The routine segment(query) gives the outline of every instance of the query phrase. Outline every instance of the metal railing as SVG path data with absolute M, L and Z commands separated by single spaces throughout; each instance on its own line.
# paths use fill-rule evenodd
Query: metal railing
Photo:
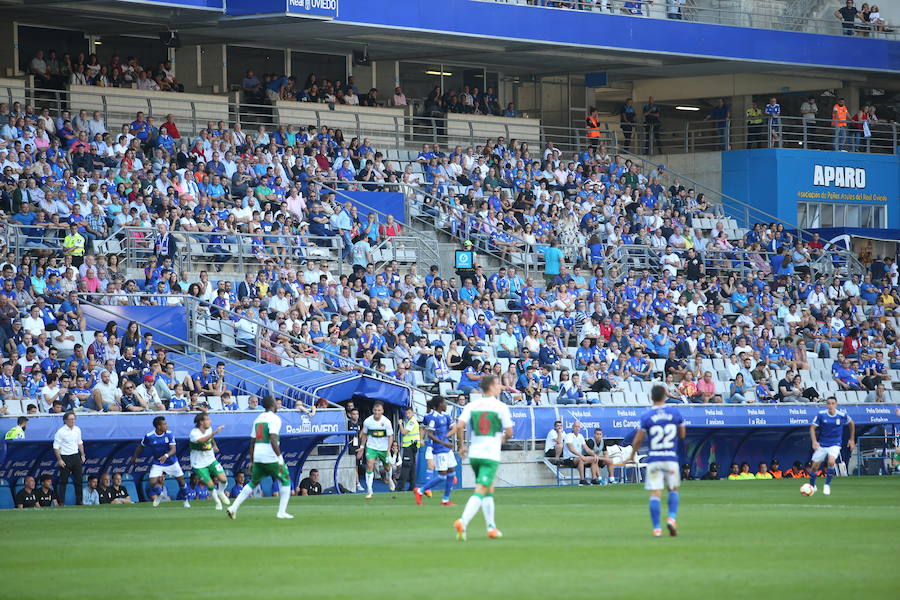
M 288 332 L 284 332 L 258 319 L 251 319 L 245 314 L 221 307 L 211 305 L 202 299 L 187 294 L 156 294 L 149 292 L 132 293 L 82 293 L 82 298 L 85 303 L 113 316 L 118 314 L 100 299 L 126 297 L 132 302 L 163 300 L 168 307 L 173 299 L 188 312 L 188 340 L 183 340 L 139 322 L 142 329 L 176 340 L 178 344 L 200 353 L 202 362 L 211 362 L 205 357 L 210 356 L 232 364 L 240 364 L 226 356 L 227 352 L 234 353 L 246 360 L 327 372 L 353 371 L 409 389 L 411 397 L 422 403 L 422 397 L 428 402 L 435 394 L 364 365 L 351 356 L 343 357 L 323 348 L 311 345 Z M 284 361 L 266 360 L 275 356 L 269 352 L 264 352 L 265 347 L 261 338 L 271 334 L 283 336 L 294 346 L 301 349 L 303 356 Z M 282 381 L 241 363 L 240 366 L 276 384 Z M 256 328 L 253 334 L 243 333 L 237 325 L 243 319 Z M 171 350 L 180 351 L 170 344 L 158 344 Z M 226 352 L 217 352 L 211 348 L 224 347 Z M 211 311 L 216 311 L 220 316 L 216 318 L 211 317 Z M 308 396 L 315 400 L 307 391 L 303 393 Z
M 776 119 L 763 119 L 761 123 L 750 123 L 744 119 L 733 118 L 727 121 L 684 121 L 680 127 L 671 129 L 661 128 L 659 143 L 649 135 L 646 127 L 636 127 L 631 149 L 643 148 L 645 154 L 684 153 L 761 148 L 782 148 L 827 150 L 890 154 L 895 153 L 899 139 L 897 122 L 868 121 L 868 136 L 861 125 L 850 122 L 844 127 L 834 127 L 829 119 L 805 119 L 801 117 L 783 116 Z
M 470 240 L 473 244 L 473 249 L 481 254 L 489 256 L 503 266 L 519 268 L 523 271 L 523 278 L 527 280 L 530 271 L 534 270 L 543 258 L 526 240 L 508 233 L 516 250 L 505 251 L 496 245 L 490 234 L 496 227 L 475 212 L 467 212 L 463 207 L 452 203 L 445 198 L 432 193 L 421 187 L 401 184 L 406 191 L 407 213 L 411 219 L 439 230 L 460 244 Z M 438 213 L 427 210 L 434 207 Z M 425 199 L 431 200 L 429 205 Z
M 372 249 L 374 259 L 383 263 L 395 260 L 401 263 L 423 263 L 433 264 L 440 261 L 438 249 L 420 236 L 405 234 L 407 235 L 393 236 L 380 241 Z M 356 197 L 349 196 L 345 191 L 365 183 L 357 182 L 355 186 L 349 182 L 336 180 L 324 179 L 316 181 L 321 191 L 332 193 L 339 197 L 352 203 L 368 212 L 374 213 L 384 220 L 380 223 L 387 222 L 387 214 L 362 202 Z M 391 191 L 403 192 L 404 184 L 398 183 L 386 183 L 382 186 Z M 410 215 L 408 203 L 404 210 L 408 220 Z M 400 223 L 405 227 L 407 223 Z
M 476 147 L 502 133 L 507 140 L 516 139 L 529 142 L 533 154 L 539 153 L 548 142 L 564 152 L 575 152 L 592 144 L 622 145 L 625 135 L 623 131 L 605 121 L 601 125 L 601 137 L 588 140 L 585 127 L 535 125 L 533 139 L 524 139 L 510 126 L 510 119 L 498 119 L 488 135 L 478 128 L 478 123 L 470 122 L 465 130 L 455 129 L 449 133 L 446 118 L 438 116 L 394 115 L 379 116 L 376 125 L 366 122 L 365 115 L 356 115 L 356 127 L 342 131 L 345 139 L 374 137 L 385 143 L 392 143 L 397 147 L 418 147 L 425 143 L 447 146 L 459 145 Z M 827 119 L 817 120 L 813 126 L 804 125 L 802 118 L 783 116 L 781 122 L 782 138 L 774 138 L 765 130 L 748 127 L 745 119 L 732 118 L 726 127 L 707 121 L 684 121 L 674 127 L 664 121 L 651 135 L 650 128 L 639 123 L 635 124 L 624 145 L 631 151 L 647 154 L 690 152 L 704 150 L 722 150 L 727 145 L 735 149 L 744 148 L 749 144 L 787 143 L 788 147 L 820 148 L 833 146 L 833 129 Z M 268 130 L 287 123 L 281 122 L 277 111 L 271 106 L 246 104 L 229 97 L 229 113 L 241 126 L 250 143 L 256 136 L 255 130 L 261 126 Z M 870 122 L 871 137 L 860 140 L 859 151 L 885 153 L 896 153 L 900 137 L 897 123 Z M 70 107 L 74 111 L 82 108 L 101 111 L 111 132 L 119 131 L 123 122 L 130 122 L 133 112 L 125 118 L 125 106 L 117 106 L 117 97 L 78 91 L 78 97 L 97 97 L 94 106 Z M 46 106 L 57 111 L 69 108 L 67 90 L 43 90 L 26 88 L 26 96 L 35 96 L 36 107 Z M 314 114 L 314 122 L 289 124 L 303 126 L 329 126 L 334 119 L 334 113 L 327 105 L 303 103 L 303 109 Z M 184 139 L 196 136 L 206 125 L 207 119 L 189 118 L 187 122 L 177 122 Z M 166 114 L 180 101 L 177 93 L 167 94 Z M 184 112 L 194 115 L 194 101 L 184 100 Z M 148 113 L 160 123 L 165 114 Z M 127 103 L 127 110 L 133 110 L 133 103 Z M 110 118 L 123 120 L 114 123 Z
M 176 230 L 171 233 L 178 249 L 175 267 L 177 271 L 194 272 L 200 270 L 222 270 L 226 267 L 240 274 L 264 268 L 269 260 L 282 260 L 288 258 L 299 261 L 310 260 L 333 262 L 337 264 L 338 275 L 342 275 L 348 266 L 342 261 L 343 242 L 340 236 L 313 236 L 235 233 L 217 233 Z M 125 227 L 121 233 L 121 264 L 127 268 L 137 268 L 145 265 L 150 256 L 157 256 L 154 250 L 155 228 Z
M 213 351 L 189 340 L 179 338 L 168 332 L 157 329 L 145 323 L 137 322 L 143 331 L 154 333 L 158 339 L 168 338 L 176 342 L 165 344 L 158 343 L 156 345 L 175 352 L 181 352 L 180 346 L 200 354 L 202 363 L 211 361 L 206 357 L 214 357 L 213 362 L 221 361 L 249 372 L 264 379 L 270 394 L 277 397 L 276 386 L 282 386 L 290 390 L 290 394 L 282 394 L 284 398 L 293 401 L 303 401 L 305 405 L 312 406 L 320 399 L 304 389 L 292 384 L 282 381 L 251 366 L 242 364 L 227 356 Z M 117 320 L 121 318 L 120 314 L 108 306 L 85 301 L 87 305 L 100 312 L 107 314 L 111 320 Z M 339 405 L 329 402 L 332 407 L 340 408 Z
M 185 296 L 185 302 L 190 315 L 191 330 L 197 344 L 202 341 L 217 345 L 222 344 L 251 360 L 257 361 L 264 360 L 265 351 L 261 341 L 262 333 L 282 335 L 293 345 L 300 349 L 302 356 L 278 362 L 283 366 L 294 366 L 311 370 L 328 371 L 353 371 L 409 389 L 411 401 L 421 400 L 423 396 L 428 402 L 435 394 L 358 362 L 353 356 L 345 357 L 323 348 L 311 345 L 288 332 L 283 332 L 257 319 L 250 319 L 244 314 L 220 307 L 211 307 L 193 296 Z M 236 324 L 244 319 L 257 328 L 256 333 L 251 336 L 241 334 Z M 210 310 L 215 310 L 226 318 L 218 318 L 218 327 L 209 328 Z M 249 344 L 253 346 L 254 352 L 247 351 Z
M 717 275 L 734 274 L 740 277 L 751 276 L 759 271 L 769 271 L 772 266 L 771 258 L 778 253 L 769 251 L 739 247 L 733 247 L 728 249 L 718 248 L 711 243 L 698 252 L 708 272 L 712 269 Z M 604 261 L 608 270 L 615 265 L 621 273 L 630 269 L 659 270 L 664 266 L 664 249 L 643 245 L 621 245 L 607 247 L 608 253 Z M 844 249 L 832 248 L 807 263 L 814 280 L 820 275 L 830 276 L 839 275 L 847 277 L 864 274 L 865 269 L 856 259 L 852 252 Z M 677 271 L 684 271 L 682 266 Z
M 689 0 L 680 4 L 671 4 L 664 0 L 481 0 L 489 2 L 517 5 L 554 10 L 573 10 L 614 15 L 635 18 L 653 18 L 741 27 L 832 35 L 848 35 L 840 19 L 822 19 L 812 18 L 810 13 L 791 9 L 789 4 L 783 11 L 775 12 L 763 10 L 746 2 L 735 2 L 702 7 L 696 0 Z M 896 28 L 889 25 L 881 27 L 875 24 L 858 21 L 849 29 L 854 35 L 885 39 L 898 39 Z

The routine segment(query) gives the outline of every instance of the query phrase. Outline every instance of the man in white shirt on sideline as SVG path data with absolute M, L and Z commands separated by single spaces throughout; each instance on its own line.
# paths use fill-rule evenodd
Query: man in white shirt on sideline
M 599 485 L 599 471 L 598 458 L 591 449 L 587 447 L 586 441 L 581 432 L 582 425 L 579 421 L 575 421 L 572 426 L 572 432 L 566 435 L 563 451 L 564 465 L 577 468 L 579 473 L 579 485 L 588 485 L 588 481 L 585 478 L 585 465 L 589 465 L 591 469 L 593 484 Z
M 566 435 L 563 429 L 562 421 L 558 420 L 554 422 L 554 427 L 548 433 L 545 442 L 545 457 L 559 460 L 562 454 L 565 443 Z
M 53 442 L 53 449 L 59 469 L 59 475 L 57 487 L 60 505 L 65 503 L 65 489 L 71 475 L 73 479 L 76 501 L 76 505 L 83 505 L 83 466 L 86 460 L 84 446 L 80 428 L 75 425 L 76 417 L 72 411 L 65 413 L 63 419 L 64 425 L 57 430 Z

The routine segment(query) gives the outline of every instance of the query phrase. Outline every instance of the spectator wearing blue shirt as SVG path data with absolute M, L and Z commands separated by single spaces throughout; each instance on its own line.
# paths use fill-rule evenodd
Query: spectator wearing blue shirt
M 580 404 L 585 403 L 585 394 L 581 387 L 580 374 L 574 373 L 568 382 L 562 383 L 559 395 L 556 402 L 561 405 Z M 591 401 L 591 403 L 596 403 L 596 401 Z
M 721 149 L 726 151 L 729 147 L 729 137 L 730 109 L 724 98 L 719 98 L 717 104 L 710 113 L 706 116 L 705 120 L 712 120 L 718 132 L 718 135 L 721 141 Z
M 563 253 L 557 246 L 555 238 L 551 243 L 549 248 L 544 249 L 545 269 L 544 267 L 545 285 L 549 287 L 560 273 L 560 269 L 565 261 Z
M 140 111 L 136 113 L 136 119 L 129 125 L 129 133 L 137 138 L 144 144 L 148 141 L 151 130 L 150 124 L 145 119 L 144 113 Z
M 122 357 L 116 360 L 115 366 L 117 375 L 120 382 L 126 379 L 131 380 L 135 385 L 139 384 L 142 376 L 141 367 L 141 362 L 138 358 L 134 356 L 134 348 L 130 346 L 125 346 Z
M 746 289 L 743 284 L 739 284 L 736 289 L 731 295 L 730 299 L 736 311 L 740 311 L 748 305 L 749 301 Z
M 626 361 L 626 368 L 629 381 L 648 381 L 652 376 L 652 368 L 649 362 L 644 356 L 641 348 L 636 348 L 634 356 L 630 358 Z
M 479 382 L 483 376 L 481 369 L 482 363 L 476 360 L 476 361 L 463 369 L 458 387 L 459 391 L 465 394 L 469 394 L 478 388 Z
M 847 391 L 858 391 L 863 389 L 862 382 L 848 363 L 847 358 L 842 358 L 840 362 L 832 366 L 832 371 L 834 378 L 838 385 L 840 390 Z M 858 360 L 853 363 L 858 366 Z
M 541 346 L 538 359 L 541 367 L 546 366 L 552 369 L 559 368 L 559 356 L 556 348 L 554 336 L 548 335 L 545 341 Z
M 776 401 L 776 396 L 769 383 L 767 377 L 763 376 L 755 389 L 757 401 L 763 403 L 771 403 Z
M 781 128 L 781 107 L 774 96 L 764 108 L 764 112 L 768 120 L 768 124 L 770 136 L 770 146 L 780 146 Z

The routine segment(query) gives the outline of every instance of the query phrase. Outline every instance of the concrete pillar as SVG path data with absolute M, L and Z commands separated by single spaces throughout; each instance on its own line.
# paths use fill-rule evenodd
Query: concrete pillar
M 354 82 L 359 91 L 360 96 L 366 95 L 371 87 L 376 87 L 377 63 L 372 61 L 369 66 L 353 65 L 351 64 L 352 70 L 347 74 L 354 77 Z M 389 66 L 392 70 L 392 65 Z
M 730 149 L 736 150 L 746 148 L 748 135 L 746 110 L 750 109 L 753 101 L 753 95 L 738 95 L 731 98 L 729 101 L 731 109 L 731 116 Z M 757 104 L 762 108 L 762 104 Z
M 199 63 L 200 69 L 200 91 L 207 93 L 225 93 L 228 91 L 227 70 L 227 57 L 225 44 L 211 44 L 201 46 L 200 51 L 200 59 Z
M 845 85 L 845 87 L 835 90 L 834 104 L 841 97 L 845 98 L 846 104 L 852 116 L 860 107 L 860 89 L 858 85 Z M 830 114 L 830 105 L 828 108 Z
M 227 79 L 226 44 L 210 44 L 208 45 L 194 45 L 184 46 L 175 50 L 174 63 L 178 79 L 184 84 L 186 93 L 227 93 L 229 88 Z
M 177 78 L 185 87 L 185 92 L 198 93 L 201 82 L 200 79 L 200 46 L 194 45 L 182 47 L 174 50 L 174 65 Z
M 0 42 L 0 75 L 5 76 L 10 76 L 15 75 L 18 71 L 18 27 L 16 22 L 12 21 L 2 20 L 0 23 L 0 40 L 7 40 L 4 42 Z
M 375 73 L 375 81 L 374 85 L 378 90 L 380 101 L 387 103 L 390 98 L 392 98 L 394 88 L 397 84 L 398 61 L 379 61 L 377 69 Z

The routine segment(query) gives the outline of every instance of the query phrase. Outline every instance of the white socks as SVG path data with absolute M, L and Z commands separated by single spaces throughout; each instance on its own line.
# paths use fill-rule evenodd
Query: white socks
M 487 495 L 482 501 L 481 509 L 482 509 L 488 530 L 495 528 L 494 515 L 494 511 L 495 507 L 494 503 L 494 499 L 492 495 Z
M 368 472 L 367 470 L 365 477 L 366 482 L 367 492 L 371 494 L 372 493 L 372 489 L 374 477 L 374 472 Z
M 290 485 L 286 485 L 282 483 L 279 488 L 279 513 L 285 513 L 291 494 L 291 489 Z
M 217 508 L 221 508 L 222 507 L 222 503 L 218 493 L 215 488 L 210 488 L 209 491 L 210 491 L 210 495 L 214 500 Z
M 240 505 L 248 498 L 253 494 L 253 488 L 250 484 L 246 484 L 242 489 L 238 497 L 234 501 L 232 507 L 231 506 L 233 512 L 236 512 Z
M 465 528 L 482 507 L 483 500 L 481 496 L 477 494 L 473 494 L 466 503 L 461 519 Z

